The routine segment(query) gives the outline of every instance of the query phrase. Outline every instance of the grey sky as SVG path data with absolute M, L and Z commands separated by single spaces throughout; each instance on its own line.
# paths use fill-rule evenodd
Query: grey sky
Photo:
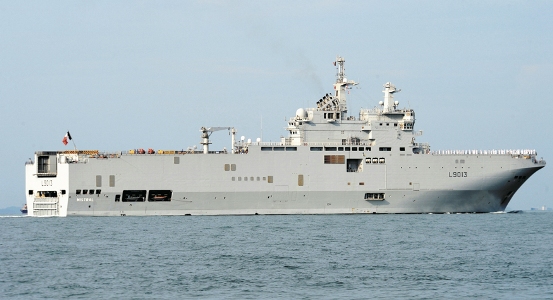
M 261 118 L 263 122 L 263 141 L 275 141 L 284 134 L 285 118 L 292 116 L 298 107 L 312 107 L 323 94 L 331 91 L 335 73 L 332 63 L 338 54 L 345 57 L 347 76 L 361 83 L 350 95 L 349 112 L 356 115 L 360 107 L 374 107 L 382 98 L 382 85 L 389 80 L 403 91 L 395 96 L 401 105 L 415 108 L 417 115 L 415 129 L 425 131 L 418 141 L 431 143 L 432 149 L 536 149 L 539 155 L 553 163 L 553 127 L 548 125 L 551 119 L 553 90 L 553 1 L 255 1 L 0 1 L 0 122 L 2 130 L 0 168 L 0 207 L 23 205 L 24 199 L 24 163 L 37 150 L 60 150 L 73 148 L 60 143 L 63 136 L 69 129 L 78 148 L 117 151 L 137 148 L 180 149 L 199 144 L 201 126 L 235 126 L 239 134 L 254 140 L 261 135 Z M 553 207 L 553 166 L 548 166 L 531 177 L 510 203 L 511 209 L 527 209 L 544 205 Z M 225 133 L 214 133 L 214 148 L 228 147 L 229 139 Z

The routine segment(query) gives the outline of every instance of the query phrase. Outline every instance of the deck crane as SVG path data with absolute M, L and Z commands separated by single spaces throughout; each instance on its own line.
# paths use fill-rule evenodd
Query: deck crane
M 228 130 L 232 137 L 231 138 L 231 153 L 234 154 L 235 152 L 235 139 L 236 131 L 234 127 L 211 127 L 207 128 L 205 127 L 201 127 L 200 132 L 202 133 L 201 136 L 201 143 L 203 146 L 203 153 L 208 155 L 209 151 L 209 144 L 211 144 L 209 138 L 212 133 L 216 131 L 227 130 Z

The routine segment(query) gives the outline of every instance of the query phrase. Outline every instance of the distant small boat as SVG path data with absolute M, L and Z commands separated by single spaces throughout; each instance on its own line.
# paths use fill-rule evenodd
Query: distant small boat
M 23 214 L 27 214 L 28 213 L 27 204 L 25 204 L 20 210 Z

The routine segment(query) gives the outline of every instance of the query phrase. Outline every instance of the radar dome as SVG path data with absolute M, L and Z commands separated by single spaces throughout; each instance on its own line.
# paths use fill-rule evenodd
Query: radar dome
M 301 119 L 305 119 L 307 117 L 307 113 L 305 109 L 301 108 L 299 108 L 296 112 L 296 118 Z

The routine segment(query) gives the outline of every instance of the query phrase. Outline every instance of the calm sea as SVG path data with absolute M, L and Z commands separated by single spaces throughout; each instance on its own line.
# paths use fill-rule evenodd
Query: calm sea
M 320 298 L 372 299 L 383 298 L 434 299 L 438 298 L 529 299 L 553 298 L 553 212 L 526 212 L 514 214 L 373 215 L 235 216 L 137 217 L 85 217 L 61 218 L 0 217 L 0 298 L 123 298 L 128 299 L 221 298 L 228 299 L 291 298 L 315 299 Z

